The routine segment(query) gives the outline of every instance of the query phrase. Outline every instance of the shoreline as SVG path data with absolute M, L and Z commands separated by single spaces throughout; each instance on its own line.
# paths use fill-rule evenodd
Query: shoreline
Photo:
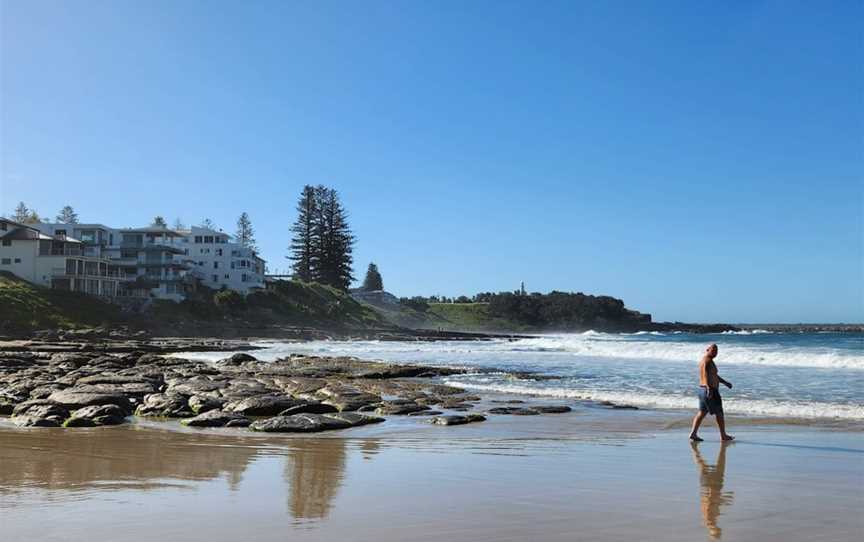
M 484 389 L 452 380 L 460 375 L 476 373 L 477 369 L 440 365 L 370 361 L 347 356 L 327 357 L 299 354 L 264 362 L 244 351 L 261 346 L 221 341 L 211 345 L 201 344 L 199 350 L 175 351 L 182 343 L 165 346 L 157 353 L 136 349 L 107 352 L 93 347 L 85 351 L 51 350 L 0 354 L 0 424 L 51 427 L 69 424 L 70 428 L 137 423 L 148 418 L 178 421 L 200 427 L 249 426 L 263 431 L 306 432 L 341 430 L 371 423 L 389 425 L 401 417 L 446 425 L 484 422 L 498 417 L 517 419 L 577 414 L 597 417 L 599 411 L 610 411 L 621 415 L 608 421 L 606 430 L 616 432 L 615 423 L 632 428 L 633 421 L 624 417 L 630 413 L 652 430 L 687 429 L 694 410 L 633 405 L 577 395 L 563 396 Z M 840 431 L 864 432 L 864 419 L 752 415 L 731 412 L 726 414 L 729 425 L 749 427 L 794 426 Z M 284 424 L 285 417 L 309 414 L 313 425 L 273 427 L 256 427 L 271 419 Z M 194 355 L 208 351 L 229 355 L 216 363 Z M 510 373 L 516 380 L 546 378 L 532 373 Z M 498 373 L 502 370 L 486 368 L 482 372 Z M 705 422 L 709 428 L 714 421 L 709 417 Z M 227 343 L 237 350 L 223 350 Z

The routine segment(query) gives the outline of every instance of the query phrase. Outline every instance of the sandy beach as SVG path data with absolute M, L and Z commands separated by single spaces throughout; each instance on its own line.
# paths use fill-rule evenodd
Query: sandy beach
M 726 447 L 717 442 L 715 428 L 706 426 L 704 443 L 692 447 L 680 429 L 680 416 L 645 412 L 578 409 L 565 415 L 534 417 L 493 417 L 483 424 L 439 428 L 411 418 L 318 436 L 260 435 L 237 429 L 188 429 L 175 422 L 140 421 L 127 426 L 88 428 L 71 431 L 58 428 L 17 429 L 4 421 L 0 427 L 0 530 L 4 541 L 49 540 L 393 540 L 722 540 L 845 541 L 858 539 L 864 530 L 860 509 L 864 501 L 864 434 L 855 429 L 842 430 L 781 424 L 737 427 L 738 441 Z

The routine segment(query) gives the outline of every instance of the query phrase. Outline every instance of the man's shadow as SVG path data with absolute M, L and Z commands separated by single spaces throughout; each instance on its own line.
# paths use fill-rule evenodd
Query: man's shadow
M 731 442 L 727 441 L 721 443 L 715 465 L 711 465 L 705 462 L 699 450 L 699 443 L 691 441 L 691 445 L 694 461 L 699 471 L 700 477 L 700 490 L 701 508 L 703 516 L 703 521 L 711 540 L 719 540 L 723 532 L 717 523 L 722 505 L 731 505 L 734 499 L 734 492 L 723 492 L 726 460 L 726 451 Z

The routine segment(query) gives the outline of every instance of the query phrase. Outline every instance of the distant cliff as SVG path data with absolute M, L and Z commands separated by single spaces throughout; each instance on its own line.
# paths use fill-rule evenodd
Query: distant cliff
M 612 332 L 664 331 L 713 332 L 732 330 L 737 328 L 724 324 L 707 325 L 679 323 L 658 323 L 652 321 L 651 315 L 628 309 L 622 300 L 608 296 L 600 296 L 554 291 L 548 294 L 511 292 L 477 294 L 472 302 L 467 298 L 459 298 L 460 302 L 434 302 L 432 298 L 413 297 L 399 299 L 385 291 L 371 292 L 353 292 L 351 297 L 372 307 L 392 324 L 417 329 L 439 329 L 451 331 L 490 332 L 563 332 L 592 330 Z

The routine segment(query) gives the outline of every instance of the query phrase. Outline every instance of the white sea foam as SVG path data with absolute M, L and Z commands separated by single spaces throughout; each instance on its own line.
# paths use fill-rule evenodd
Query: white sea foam
M 472 383 L 457 379 L 447 379 L 446 383 L 466 389 L 521 395 L 530 395 L 563 399 L 577 399 L 597 401 L 609 401 L 619 404 L 626 404 L 643 408 L 660 409 L 693 410 L 698 406 L 695 396 L 686 396 L 666 394 L 600 391 L 549 387 L 537 388 L 515 384 L 488 384 Z M 864 419 L 864 406 L 813 402 L 796 402 L 776 400 L 759 400 L 724 397 L 724 411 L 728 413 L 755 416 L 859 420 Z
M 316 355 L 350 355 L 368 359 L 384 359 L 390 361 L 409 361 L 434 364 L 455 363 L 459 366 L 471 365 L 471 360 L 483 359 L 494 365 L 496 359 L 507 360 L 534 353 L 548 355 L 567 363 L 568 357 L 576 361 L 581 357 L 615 360 L 648 360 L 660 362 L 693 363 L 701 356 L 705 345 L 688 341 L 656 339 L 652 334 L 643 336 L 610 334 L 591 331 L 582 334 L 550 335 L 512 341 L 503 340 L 482 342 L 470 341 L 434 342 L 366 341 L 316 341 L 304 343 L 261 342 L 255 344 L 266 349 L 252 353 L 261 360 L 270 360 L 300 352 Z M 724 365 L 741 365 L 830 369 L 864 370 L 864 354 L 855 350 L 821 347 L 796 347 L 783 344 L 733 344 L 718 340 L 720 347 L 718 362 Z M 209 353 L 195 354 L 183 353 L 183 357 L 212 360 L 224 358 L 226 353 Z
M 692 362 L 702 355 L 703 346 L 692 342 L 639 340 L 633 337 L 626 340 L 617 335 L 593 335 L 588 340 L 582 335 L 560 335 L 520 340 L 509 343 L 499 343 L 497 347 L 504 350 L 550 352 L 559 352 L 577 356 L 586 356 L 602 358 L 645 359 L 661 361 Z M 719 363 L 730 364 L 827 368 L 864 370 L 864 356 L 860 353 L 829 348 L 815 347 L 799 348 L 777 345 L 752 345 L 720 344 Z

